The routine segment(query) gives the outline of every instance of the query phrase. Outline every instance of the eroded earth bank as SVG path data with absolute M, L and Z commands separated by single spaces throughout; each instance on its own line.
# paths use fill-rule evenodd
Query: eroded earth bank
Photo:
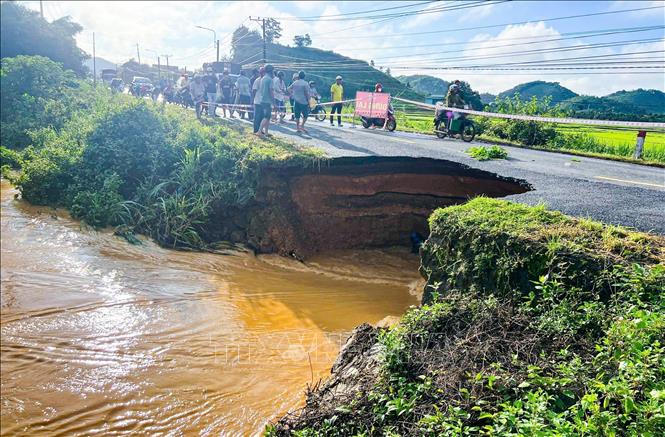
M 219 216 L 211 221 L 221 224 L 206 236 L 210 240 L 229 240 L 240 243 L 247 243 L 259 253 L 277 253 L 302 259 L 315 253 L 343 249 L 353 249 L 411 245 L 411 234 L 415 232 L 426 238 L 428 231 L 427 219 L 435 208 L 463 203 L 476 196 L 501 197 L 526 192 L 531 188 L 526 182 L 471 168 L 455 162 L 423 158 L 381 157 L 361 157 L 337 158 L 309 167 L 267 167 L 262 169 L 255 198 L 241 209 L 218 209 Z

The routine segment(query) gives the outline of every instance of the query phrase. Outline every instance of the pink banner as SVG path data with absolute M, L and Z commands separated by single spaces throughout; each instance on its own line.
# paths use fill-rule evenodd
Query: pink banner
M 386 93 L 379 93 L 365 92 L 357 91 L 356 96 L 355 115 L 371 118 L 386 118 L 390 99 L 390 94 Z

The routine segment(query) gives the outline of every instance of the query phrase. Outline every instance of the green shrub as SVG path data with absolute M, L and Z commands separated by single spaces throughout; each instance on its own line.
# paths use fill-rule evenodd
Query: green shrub
M 189 112 L 177 107 L 167 106 L 110 93 L 102 89 L 93 89 L 82 82 L 73 81 L 69 86 L 62 85 L 62 99 L 51 99 L 45 103 L 58 123 L 48 122 L 43 112 L 25 131 L 30 145 L 21 153 L 22 172 L 14 181 L 25 199 L 36 204 L 63 206 L 70 209 L 74 217 L 80 218 L 93 226 L 123 225 L 123 232 L 142 232 L 167 246 L 202 248 L 211 236 L 212 222 L 219 228 L 227 210 L 244 206 L 255 194 L 261 167 L 265 165 L 307 165 L 320 157 L 318 152 L 301 150 L 281 141 L 259 141 L 248 135 L 244 129 L 232 129 L 216 123 L 202 124 Z M 18 61 L 9 60 L 7 65 L 13 66 L 17 63 L 25 74 L 38 76 L 45 66 L 42 60 L 29 58 Z M 23 122 L 21 113 L 12 115 L 12 122 L 20 126 Z M 3 149 L 3 159 L 15 159 L 18 155 Z M 34 82 L 25 87 L 35 88 Z

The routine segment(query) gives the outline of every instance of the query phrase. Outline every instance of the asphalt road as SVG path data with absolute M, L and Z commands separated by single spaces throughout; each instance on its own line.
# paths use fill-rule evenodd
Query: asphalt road
M 359 126 L 354 128 L 349 121 L 342 127 L 330 127 L 329 122 L 318 122 L 310 119 L 306 125 L 310 135 L 300 135 L 295 132 L 295 125 L 292 121 L 281 125 L 271 124 L 271 132 L 297 143 L 322 148 L 330 157 L 371 155 L 425 157 L 449 160 L 501 175 L 525 180 L 532 185 L 534 191 L 506 197 L 507 199 L 531 205 L 543 203 L 549 207 L 577 217 L 588 217 L 611 224 L 618 224 L 665 235 L 665 169 L 634 164 L 505 146 L 509 159 L 480 162 L 469 157 L 464 152 L 470 145 L 483 143 L 475 141 L 469 144 L 457 139 L 439 139 L 433 136 L 400 132 L 390 132 L 367 130 Z

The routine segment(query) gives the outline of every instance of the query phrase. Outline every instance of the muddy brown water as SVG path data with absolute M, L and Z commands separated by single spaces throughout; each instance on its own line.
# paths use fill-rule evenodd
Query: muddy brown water
M 305 264 L 276 256 L 256 256 L 242 252 L 226 255 L 180 252 L 161 248 L 147 240 L 135 247 L 107 232 L 94 232 L 62 213 L 14 199 L 15 190 L 3 179 L 1 214 L 1 435 L 93 435 L 97 434 L 248 435 L 259 433 L 267 421 L 302 404 L 305 385 L 326 376 L 347 333 L 361 322 L 377 323 L 388 316 L 398 316 L 419 302 L 415 292 L 422 284 L 417 273 L 418 258 L 401 249 L 336 253 L 313 258 Z

